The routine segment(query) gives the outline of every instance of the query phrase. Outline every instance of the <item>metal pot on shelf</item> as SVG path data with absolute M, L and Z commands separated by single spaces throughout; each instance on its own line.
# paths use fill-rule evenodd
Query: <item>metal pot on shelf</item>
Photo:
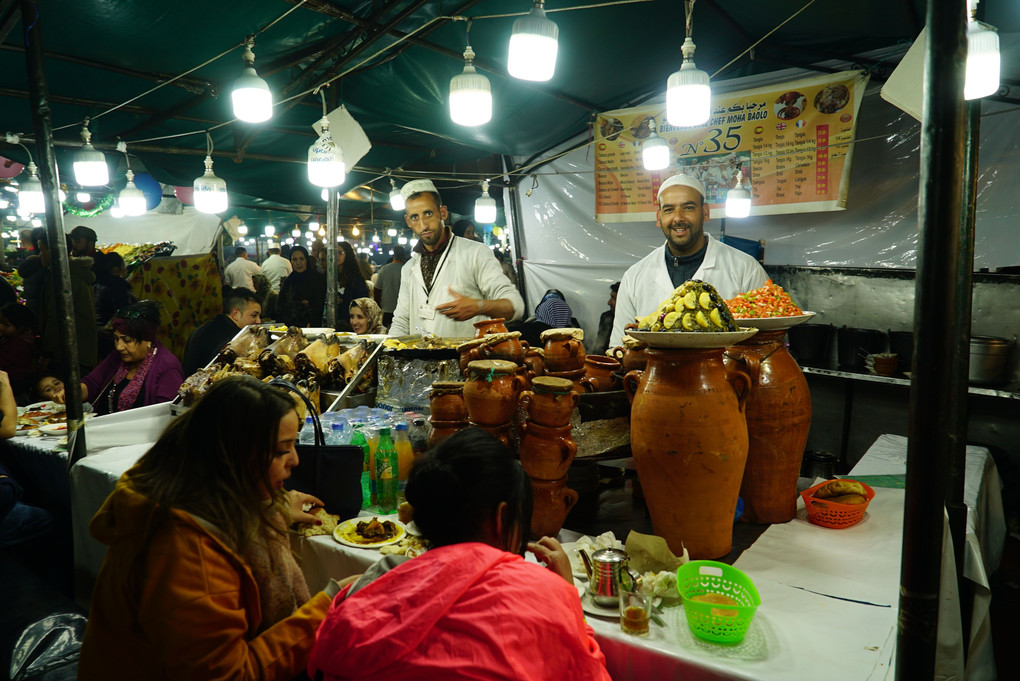
M 1006 382 L 1009 356 L 1016 339 L 1015 336 L 1011 339 L 987 336 L 972 336 L 970 342 L 969 383 L 976 385 L 998 385 Z

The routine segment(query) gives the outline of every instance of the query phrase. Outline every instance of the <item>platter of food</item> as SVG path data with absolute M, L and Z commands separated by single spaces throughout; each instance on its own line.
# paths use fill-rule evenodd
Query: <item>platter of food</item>
M 377 516 L 369 518 L 365 517 L 356 517 L 341 523 L 333 530 L 333 536 L 336 541 L 342 544 L 358 548 L 377 548 L 398 542 L 406 535 L 406 527 L 400 521 L 392 519 L 379 520 Z
M 301 329 L 306 337 L 316 337 L 323 334 L 327 335 L 335 333 L 335 329 L 327 327 L 309 327 Z
M 726 331 L 722 332 L 642 331 L 632 330 L 628 332 L 632 337 L 654 348 L 706 349 L 727 347 L 746 340 L 758 332 L 757 328 L 740 327 L 738 331 L 730 332 Z
M 66 423 L 53 423 L 49 424 L 46 424 L 39 426 L 38 431 L 44 435 L 54 437 L 64 437 L 67 433 L 67 427 Z
M 738 318 L 739 323 L 748 327 L 752 327 L 762 331 L 785 330 L 806 322 L 814 317 L 817 313 L 806 311 L 799 315 L 769 317 L 761 318 Z

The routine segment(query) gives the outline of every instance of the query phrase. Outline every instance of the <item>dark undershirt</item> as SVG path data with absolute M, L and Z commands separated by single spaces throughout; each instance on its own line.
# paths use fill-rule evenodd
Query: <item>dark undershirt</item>
M 665 260 L 671 281 L 674 287 L 679 286 L 693 277 L 702 264 L 707 250 L 707 238 L 704 245 L 697 253 L 687 256 L 676 257 L 670 252 L 668 244 L 665 247 Z

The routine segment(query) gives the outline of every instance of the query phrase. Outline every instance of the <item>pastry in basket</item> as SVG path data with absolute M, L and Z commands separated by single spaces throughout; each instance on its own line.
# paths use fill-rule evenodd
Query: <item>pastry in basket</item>
M 323 522 L 320 526 L 310 523 L 301 523 L 298 527 L 298 533 L 305 537 L 324 535 L 331 536 L 333 532 L 340 520 L 339 516 L 330 514 L 322 507 L 318 507 L 309 512 Z
M 866 491 L 860 483 L 852 480 L 837 479 L 830 481 L 822 486 L 814 492 L 813 497 L 821 499 L 831 499 L 840 503 L 850 503 L 848 502 L 839 502 L 834 498 L 849 495 L 857 495 L 866 499 Z M 863 501 L 859 501 L 858 503 L 863 503 Z

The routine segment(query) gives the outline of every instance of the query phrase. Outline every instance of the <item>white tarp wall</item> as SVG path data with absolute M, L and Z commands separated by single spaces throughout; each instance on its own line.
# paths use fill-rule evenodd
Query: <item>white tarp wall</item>
M 766 241 L 765 265 L 870 267 L 914 269 L 916 264 L 920 123 L 879 98 L 879 83 L 869 88 L 862 103 L 847 210 L 726 220 L 726 235 Z M 523 190 L 533 185 L 530 177 L 521 180 L 521 208 L 518 245 L 527 295 L 526 312 L 530 316 L 546 289 L 560 289 L 585 332 L 586 341 L 594 339 L 600 314 L 607 309 L 608 285 L 619 280 L 630 265 L 664 243 L 664 236 L 653 222 L 604 224 L 594 221 L 593 159 L 590 147 L 582 147 L 536 169 L 538 185 L 528 197 Z M 1015 223 L 1020 212 L 1020 194 L 1014 182 L 1020 171 L 1020 111 L 1003 104 L 984 102 L 982 115 L 975 254 L 975 269 L 1020 265 L 1020 240 Z M 704 229 L 718 238 L 721 220 L 711 220 Z
M 112 218 L 108 211 L 94 217 L 82 218 L 69 214 L 64 215 L 64 229 L 69 234 L 77 224 L 92 228 L 97 234 L 99 244 L 125 243 L 130 244 L 173 242 L 177 247 L 172 255 L 177 256 L 205 254 L 211 252 L 220 224 L 220 218 L 216 215 L 204 214 L 187 205 L 181 214 L 165 214 L 154 210 L 137 217 Z

